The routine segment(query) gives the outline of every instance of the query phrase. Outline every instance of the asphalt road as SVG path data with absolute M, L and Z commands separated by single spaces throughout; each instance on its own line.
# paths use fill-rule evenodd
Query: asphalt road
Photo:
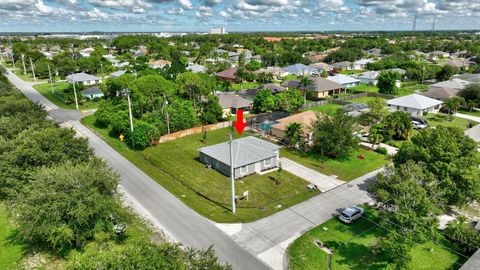
M 104 159 L 121 177 L 121 187 L 127 196 L 140 204 L 156 222 L 176 240 L 186 246 L 191 246 L 199 248 L 206 248 L 213 245 L 217 255 L 221 261 L 230 263 L 234 269 L 241 269 L 252 270 L 269 268 L 254 256 L 242 248 L 229 237 L 221 231 L 211 222 L 186 206 L 178 199 L 118 153 L 112 148 L 78 121 L 81 116 L 80 112 L 60 109 L 55 105 L 32 88 L 33 83 L 25 82 L 10 72 L 6 77 L 31 100 L 43 104 L 52 119 L 58 122 L 68 122 L 78 132 L 89 139 L 89 144 L 95 151 L 96 155 Z

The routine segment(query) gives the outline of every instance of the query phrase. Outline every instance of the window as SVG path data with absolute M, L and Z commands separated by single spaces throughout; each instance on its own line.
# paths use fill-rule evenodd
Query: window
M 407 111 L 407 107 L 402 108 L 405 110 L 403 111 Z
M 268 158 L 270 159 L 265 159 L 264 162 L 264 166 L 266 167 L 270 167 L 272 164 L 272 159 L 274 158 Z
M 243 175 L 247 174 L 248 170 L 247 166 L 242 166 L 244 167 L 240 167 L 240 174 Z

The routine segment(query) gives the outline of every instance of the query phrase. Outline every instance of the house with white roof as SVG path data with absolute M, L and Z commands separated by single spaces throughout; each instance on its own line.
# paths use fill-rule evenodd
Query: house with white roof
M 378 83 L 378 78 L 380 74 L 380 72 L 378 71 L 366 71 L 356 76 L 356 79 L 360 80 L 360 82 L 365 84 L 372 85 L 377 85 Z M 401 81 L 397 79 L 395 83 L 396 87 L 400 87 L 401 85 Z
M 360 80 L 354 78 L 346 75 L 340 74 L 336 74 L 333 76 L 328 76 L 326 79 L 339 84 L 343 86 L 344 88 L 348 88 L 357 86 L 360 84 Z
M 280 148 L 279 146 L 252 136 L 240 138 L 232 141 L 232 151 L 233 159 L 234 179 L 238 179 L 248 175 L 274 169 L 278 167 Z M 198 149 L 199 153 L 199 159 L 201 162 L 227 176 L 231 175 L 230 148 L 228 142 L 225 142 Z
M 353 64 L 353 70 L 361 70 L 365 69 L 368 63 L 374 62 L 374 60 L 372 59 L 359 59 L 361 60 L 354 61 Z
M 457 78 L 453 78 L 453 79 L 436 83 L 431 85 L 430 88 L 451 88 L 460 90 L 465 88 L 466 86 L 470 84 L 470 82 L 468 81 Z
M 298 76 L 309 76 L 316 72 L 317 70 L 311 67 L 307 66 L 303 64 L 295 64 L 281 69 L 288 74 L 292 74 Z
M 76 83 L 80 83 L 84 85 L 91 85 L 100 84 L 102 81 L 102 79 L 98 77 L 82 72 L 80 73 L 71 74 L 65 77 L 68 83 L 73 84 L 74 82 Z
M 387 103 L 389 107 L 392 107 L 398 111 L 402 111 L 407 113 L 413 116 L 420 116 L 424 115 L 427 111 L 428 113 L 433 112 L 438 112 L 443 102 L 439 100 L 433 99 L 422 95 L 416 94 L 412 94 L 410 95 L 404 96 L 393 99 L 388 100 Z
M 205 66 L 198 64 L 190 64 L 185 68 L 188 70 L 194 73 L 196 73 L 207 72 L 207 68 Z

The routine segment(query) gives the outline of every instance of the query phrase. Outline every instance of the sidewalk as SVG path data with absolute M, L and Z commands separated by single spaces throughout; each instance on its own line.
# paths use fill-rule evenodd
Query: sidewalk
M 325 192 L 336 187 L 345 183 L 345 182 L 326 175 L 306 167 L 285 157 L 281 157 L 280 160 L 282 168 L 283 169 L 311 183 L 316 185 L 320 191 Z

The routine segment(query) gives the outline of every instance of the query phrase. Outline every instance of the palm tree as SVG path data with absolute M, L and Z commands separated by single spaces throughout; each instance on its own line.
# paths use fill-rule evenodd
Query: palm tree
M 473 109 L 477 106 L 477 102 L 476 102 L 473 100 L 468 100 L 470 101 L 466 102 L 466 105 L 470 112 L 472 112 Z
M 286 127 L 285 138 L 285 139 L 287 146 L 291 147 L 295 147 L 298 143 L 301 143 L 303 132 L 301 123 L 293 122 Z
M 300 79 L 299 83 L 299 87 L 303 88 L 304 92 L 304 104 L 308 103 L 307 102 L 306 96 L 307 92 L 307 88 L 311 83 L 310 79 L 306 76 L 304 76 Z
M 461 97 L 451 97 L 453 98 L 449 98 L 444 101 L 445 105 L 448 108 L 449 112 L 449 116 L 452 112 L 454 116 L 462 104 L 464 104 L 465 100 Z

